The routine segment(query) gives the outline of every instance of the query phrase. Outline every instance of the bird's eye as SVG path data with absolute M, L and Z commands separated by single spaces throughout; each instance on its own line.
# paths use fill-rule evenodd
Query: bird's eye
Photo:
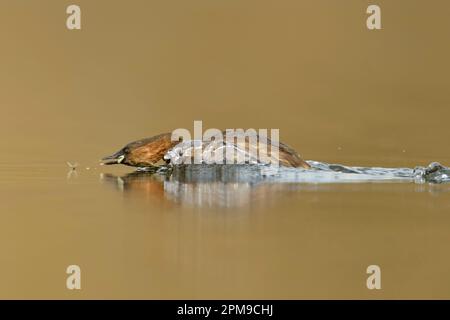
M 121 164 L 120 163 L 124 160 L 125 156 L 124 155 L 121 155 L 119 158 L 118 156 L 117 163 Z

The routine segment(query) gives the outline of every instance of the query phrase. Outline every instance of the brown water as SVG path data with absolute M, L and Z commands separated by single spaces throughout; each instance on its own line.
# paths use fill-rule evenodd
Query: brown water
M 33 2 L 7 0 L 0 3 L 1 70 L 0 75 L 0 150 L 0 298 L 450 298 L 450 255 L 447 248 L 450 240 L 450 185 L 406 181 L 366 183 L 194 183 L 178 182 L 168 183 L 160 176 L 125 176 L 131 169 L 99 166 L 97 160 L 133 140 L 182 127 L 191 129 L 194 120 L 203 120 L 206 127 L 227 128 L 279 128 L 281 140 L 293 146 L 307 159 L 354 166 L 403 167 L 425 166 L 434 161 L 450 165 L 448 120 L 450 115 L 449 79 L 450 29 L 448 1 L 376 1 L 382 8 L 383 30 L 371 32 L 365 28 L 365 10 L 370 1 L 231 1 L 76 1 L 82 8 L 82 31 L 70 31 L 65 28 L 67 2 L 52 0 Z M 82 269 L 82 289 L 71 291 L 66 288 L 66 266 L 77 263 Z M 382 269 L 382 290 L 366 289 L 366 268 L 373 263 Z M 65 161 L 80 163 L 75 173 L 69 170 Z

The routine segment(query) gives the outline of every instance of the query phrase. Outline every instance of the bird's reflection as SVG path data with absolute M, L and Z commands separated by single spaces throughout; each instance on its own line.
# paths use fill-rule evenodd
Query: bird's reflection
M 292 170 L 284 169 L 280 170 L 266 167 L 245 165 L 241 166 L 217 165 L 185 165 L 172 168 L 168 171 L 160 172 L 158 168 L 150 171 L 138 171 L 121 176 L 109 174 L 102 174 L 102 181 L 113 184 L 117 189 L 125 194 L 135 196 L 149 200 L 153 203 L 164 204 L 171 206 L 186 205 L 200 207 L 223 207 L 227 208 L 247 206 L 257 207 L 266 206 L 275 201 L 281 196 L 295 192 L 341 191 L 358 191 L 367 190 L 368 184 L 355 183 L 354 174 L 338 172 L 316 171 L 298 169 Z M 423 185 L 419 188 L 413 188 L 413 192 L 430 192 L 437 195 L 441 193 L 448 193 L 450 185 Z M 370 190 L 375 191 L 379 189 L 385 192 L 393 184 L 385 180 L 378 181 L 370 178 L 360 180 L 360 182 L 385 182 L 371 184 Z M 403 182 L 411 186 L 411 179 L 398 179 L 390 182 Z M 340 176 L 340 180 L 335 179 Z
M 142 172 L 138 171 L 121 176 L 102 174 L 102 181 L 114 184 L 121 192 L 135 195 L 163 203 L 169 202 L 175 205 L 184 205 L 204 207 L 240 207 L 248 205 L 257 206 L 263 206 L 274 200 L 275 194 L 281 191 L 286 191 L 299 188 L 299 185 L 266 182 L 263 168 L 255 166 L 218 166 L 193 165 L 189 166 L 180 166 L 176 168 L 169 174 L 164 174 L 152 172 Z

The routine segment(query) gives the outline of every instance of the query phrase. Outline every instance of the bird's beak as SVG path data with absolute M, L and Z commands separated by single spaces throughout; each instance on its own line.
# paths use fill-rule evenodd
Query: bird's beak
M 119 164 L 124 160 L 125 156 L 125 155 L 122 150 L 114 154 L 101 159 L 100 164 L 103 165 L 108 165 Z

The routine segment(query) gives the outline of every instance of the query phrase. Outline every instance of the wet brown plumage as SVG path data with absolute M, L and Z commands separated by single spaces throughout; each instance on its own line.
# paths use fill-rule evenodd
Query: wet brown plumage
M 179 144 L 181 140 L 175 141 L 171 140 L 171 133 L 165 133 L 159 135 L 129 143 L 119 151 L 112 155 L 102 159 L 102 164 L 108 165 L 117 164 L 122 164 L 137 167 L 147 167 L 155 165 L 163 159 L 167 152 Z M 280 142 L 279 145 L 278 160 L 280 166 L 310 168 L 310 165 L 303 160 L 294 149 L 285 144 Z M 260 150 L 261 145 L 260 136 L 255 135 L 257 143 L 252 139 L 247 136 L 243 140 L 235 139 L 234 146 L 243 150 L 251 150 L 260 156 L 262 153 Z M 267 150 L 272 148 L 272 141 L 267 138 L 264 143 Z M 270 155 L 270 151 L 266 154 Z

